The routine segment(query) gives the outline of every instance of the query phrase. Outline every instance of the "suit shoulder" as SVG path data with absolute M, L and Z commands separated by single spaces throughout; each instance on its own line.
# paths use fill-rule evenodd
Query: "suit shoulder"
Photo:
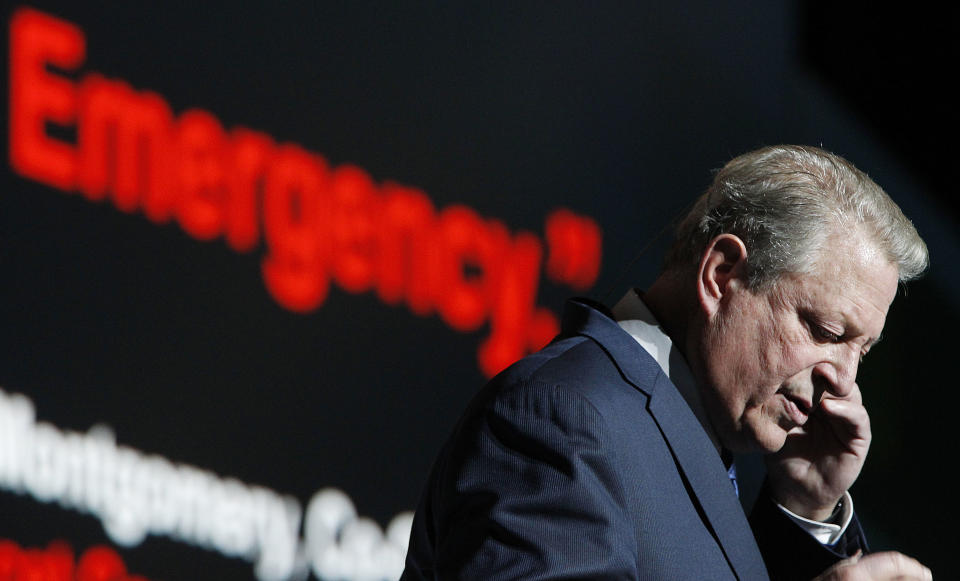
M 603 414 L 625 404 L 632 406 L 645 402 L 652 385 L 638 385 L 627 380 L 613 357 L 597 342 L 587 337 L 577 336 L 559 340 L 537 353 L 522 359 L 492 380 L 488 388 L 493 391 L 490 395 L 513 393 L 519 391 L 546 391 L 562 390 L 572 396 L 578 396 L 590 404 Z

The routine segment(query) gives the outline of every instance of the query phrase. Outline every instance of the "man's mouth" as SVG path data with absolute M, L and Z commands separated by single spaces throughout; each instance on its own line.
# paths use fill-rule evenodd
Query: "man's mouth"
M 808 420 L 811 409 L 811 405 L 804 399 L 781 390 L 779 393 L 784 399 L 784 408 L 790 419 L 795 425 L 802 426 Z

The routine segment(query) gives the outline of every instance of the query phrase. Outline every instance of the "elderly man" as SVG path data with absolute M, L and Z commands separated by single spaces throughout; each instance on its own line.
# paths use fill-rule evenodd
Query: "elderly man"
M 610 312 L 585 300 L 568 303 L 560 335 L 545 349 L 522 360 L 492 380 L 474 399 L 435 464 L 416 515 L 403 579 L 813 579 L 931 579 L 929 569 L 898 553 L 869 554 L 847 491 L 860 473 L 872 435 L 856 378 L 859 363 L 879 338 L 898 284 L 918 277 L 927 266 L 927 250 L 913 227 L 882 189 L 844 159 L 812 147 L 779 146 L 748 153 L 729 162 L 680 225 L 662 275 L 644 292 L 631 290 Z M 768 480 L 748 522 L 737 500 L 731 452 L 766 451 Z

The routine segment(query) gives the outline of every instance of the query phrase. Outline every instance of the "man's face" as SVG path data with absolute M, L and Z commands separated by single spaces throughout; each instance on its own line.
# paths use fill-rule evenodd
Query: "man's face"
M 704 397 L 710 419 L 724 446 L 735 451 L 761 450 L 771 452 L 781 449 L 789 431 L 803 425 L 818 406 L 822 396 L 844 398 L 854 389 L 859 361 L 880 336 L 889 307 L 895 295 L 898 282 L 898 270 L 871 243 L 849 237 L 830 239 L 811 274 L 785 275 L 771 290 L 755 293 L 747 290 L 740 280 L 732 281 L 709 323 L 701 347 L 706 386 Z

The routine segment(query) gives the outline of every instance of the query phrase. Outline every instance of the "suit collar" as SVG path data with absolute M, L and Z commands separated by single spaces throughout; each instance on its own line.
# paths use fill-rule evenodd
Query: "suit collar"
M 656 377 L 661 371 L 655 361 L 641 348 L 639 344 L 614 321 L 610 312 L 606 307 L 588 299 L 579 298 L 569 300 L 565 306 L 561 329 L 561 336 L 572 336 L 579 335 L 591 338 L 608 353 L 627 381 L 649 396 Z
M 710 423 L 696 382 L 685 358 L 671 338 L 661 326 L 654 315 L 643 301 L 641 291 L 632 288 L 613 308 L 612 312 L 618 324 L 626 331 L 653 357 L 686 402 L 719 452 L 721 448 L 720 441 Z

